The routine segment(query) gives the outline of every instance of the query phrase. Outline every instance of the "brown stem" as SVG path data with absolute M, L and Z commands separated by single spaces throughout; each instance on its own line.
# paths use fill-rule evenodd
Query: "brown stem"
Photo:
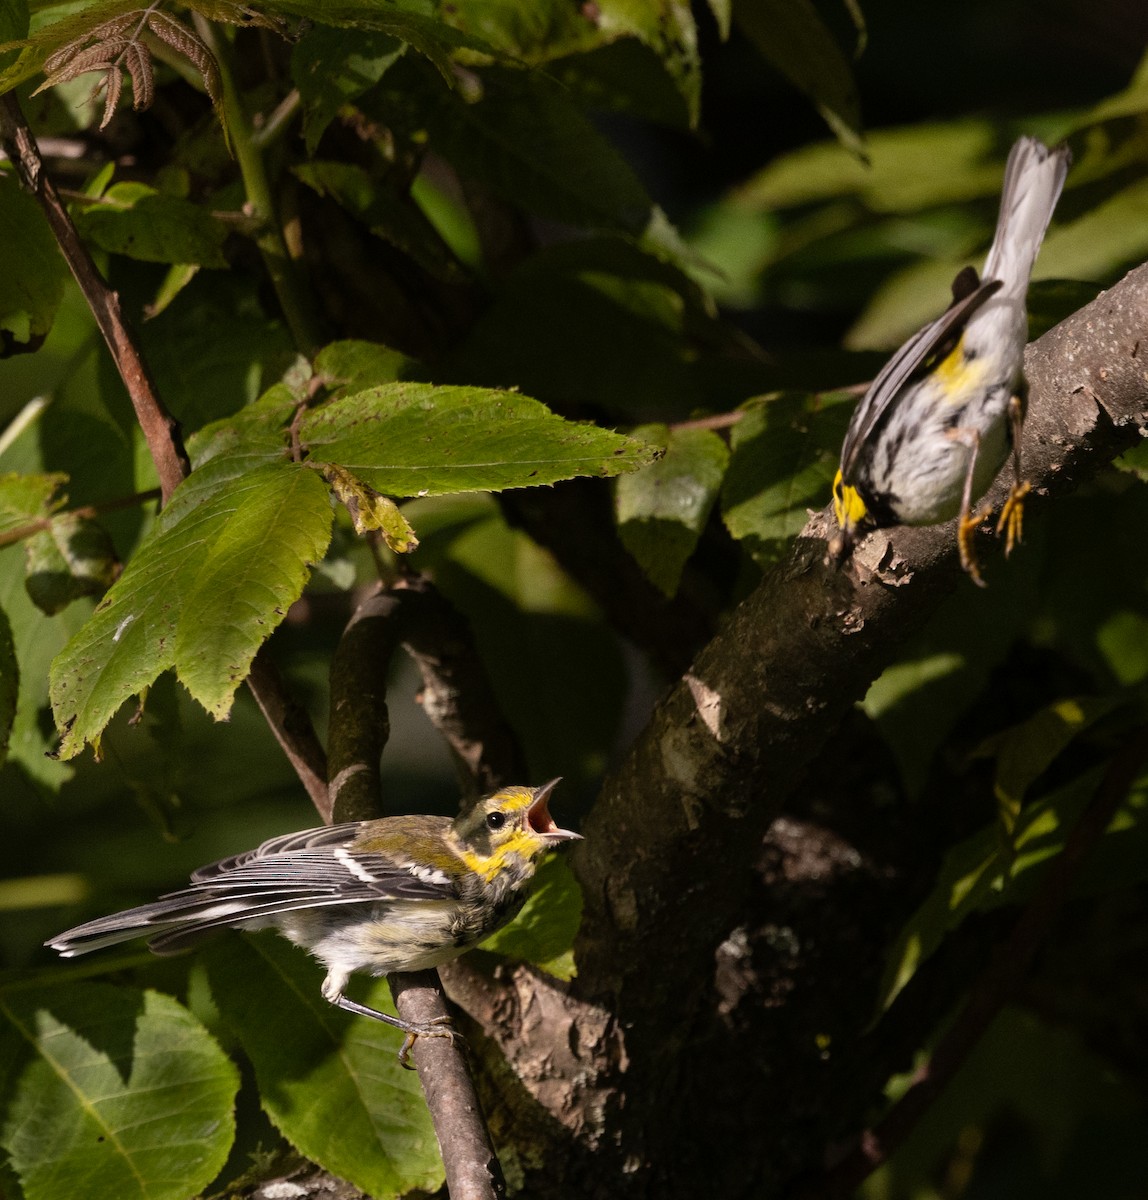
M 1148 724 L 1135 729 L 1117 754 L 1085 810 L 1008 939 L 974 987 L 966 1005 L 926 1063 L 918 1070 L 911 1086 L 876 1126 L 863 1132 L 854 1149 L 804 1194 L 810 1200 L 830 1200 L 853 1195 L 862 1182 L 904 1143 L 968 1057 L 1004 1004 L 1016 993 L 1040 944 L 1044 941 L 1087 856 L 1104 833 L 1148 760 Z
M 34 138 L 25 121 L 14 93 L 0 97 L 0 141 L 27 189 L 38 201 L 69 267 L 89 305 L 127 389 L 157 471 L 164 503 L 190 470 L 177 421 L 165 410 L 150 372 L 124 316 L 118 294 L 103 280 L 47 173 Z
M 50 528 L 54 519 L 65 516 L 87 519 L 94 519 L 104 513 L 136 506 L 161 497 L 160 489 L 150 489 L 143 492 L 107 501 L 76 507 L 33 520 L 22 526 L 0 533 L 0 547 L 10 545 Z
M 421 575 L 406 576 L 396 587 L 410 615 L 403 632 L 403 646 L 418 668 L 424 685 L 418 700 L 437 729 L 446 738 L 459 765 L 465 790 L 486 793 L 527 776 L 524 757 L 515 735 L 502 716 L 477 653 L 469 626 L 449 601 Z
M 464 620 L 427 580 L 413 575 L 391 590 L 376 592 L 363 601 L 349 623 L 334 657 L 331 675 L 330 783 L 329 812 L 335 822 L 378 816 L 380 792 L 379 759 L 389 733 L 385 699 L 386 674 L 393 655 L 401 644 L 420 669 L 424 685 L 421 701 L 432 722 L 446 738 L 461 768 L 463 793 L 485 792 L 524 776 L 523 759 L 513 733 L 502 719 Z
M 329 820 L 326 754 L 306 711 L 289 692 L 265 644 L 255 656 L 246 682 L 263 715 L 324 822 Z
M 392 656 L 404 637 L 404 630 L 415 623 L 417 592 L 406 589 L 395 592 L 376 592 L 359 606 L 343 634 L 331 670 L 330 801 L 331 819 L 341 821 L 377 816 L 381 806 L 379 760 L 390 730 L 386 706 L 386 679 Z M 417 1038 L 412 1051 L 439 1142 L 446 1173 L 448 1191 L 453 1200 L 492 1200 L 505 1194 L 502 1177 L 469 1073 L 462 1046 L 451 1038 Z M 412 1024 L 450 1017 L 436 972 L 426 971 L 389 977 L 399 1016 Z
M 129 394 L 158 475 L 163 504 L 191 470 L 183 445 L 178 423 L 165 409 L 134 335 L 123 313 L 119 297 L 102 278 L 46 171 L 37 146 L 13 93 L 0 97 L 0 143 L 16 167 L 22 181 L 41 206 L 63 254 L 95 318 Z M 288 694 L 264 647 L 257 653 L 247 684 L 305 787 L 321 813 L 327 801 L 325 756 L 306 713 Z

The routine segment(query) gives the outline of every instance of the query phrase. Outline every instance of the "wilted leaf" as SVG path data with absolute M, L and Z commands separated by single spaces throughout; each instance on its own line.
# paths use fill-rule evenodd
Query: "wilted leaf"
M 350 472 L 330 464 L 322 472 L 335 494 L 348 510 L 356 532 L 361 535 L 374 531 L 380 532 L 389 547 L 397 553 L 409 553 L 418 547 L 418 539 L 395 502 L 355 478 Z

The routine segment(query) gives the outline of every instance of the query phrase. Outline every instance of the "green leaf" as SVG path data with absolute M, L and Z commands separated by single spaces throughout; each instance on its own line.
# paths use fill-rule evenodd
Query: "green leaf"
M 0 1000 L 4 1023 L 0 1051 L 9 1100 L 0 1137 L 28 1200 L 57 1200 L 66 1195 L 81 1195 L 90 1200 L 183 1200 L 205 1188 L 222 1168 L 234 1137 L 233 1107 L 239 1084 L 238 1072 L 199 1022 L 169 996 L 84 982 L 54 989 L 10 990 Z
M 107 532 L 93 520 L 74 514 L 63 514 L 51 519 L 47 529 L 31 537 L 26 544 L 26 586 L 29 595 L 40 610 L 49 615 L 57 613 L 82 596 L 100 596 L 113 585 L 119 569 L 119 560 Z
M 732 428 L 730 465 L 722 489 L 722 510 L 725 524 L 733 537 L 744 542 L 758 561 L 771 562 L 808 519 L 808 507 L 820 507 L 828 501 L 839 450 L 854 398 L 843 393 L 814 397 L 797 393 L 768 396 L 745 405 L 743 418 Z
M 354 164 L 335 162 L 311 162 L 297 164 L 292 171 L 299 179 L 320 194 L 329 196 L 370 230 L 373 235 L 385 240 L 409 256 L 437 277 L 452 280 L 461 278 L 462 273 L 457 262 L 434 226 L 414 203 L 390 190 L 384 181 L 375 180 L 365 169 Z
M 0 245 L 12 248 L 19 247 L 19 253 L 7 253 L 4 269 L 0 273 L 0 356 L 24 350 L 35 350 L 48 332 L 63 297 L 67 268 L 46 222 L 34 198 L 23 190 L 13 172 L 0 172 Z
M 925 627 L 901 644 L 899 661 L 893 663 L 872 683 L 861 708 L 877 723 L 898 764 L 907 795 L 916 798 L 926 791 L 936 755 L 962 720 L 974 709 L 1034 615 L 1044 588 L 1041 557 L 1034 538 L 1006 565 L 999 556 L 984 563 L 991 572 L 989 589 L 961 589 L 945 599 Z
M 260 10 L 310 21 L 320 17 L 324 25 L 378 32 L 389 35 L 407 44 L 434 64 L 445 80 L 453 84 L 456 80 L 452 55 L 461 50 L 471 51 L 488 56 L 493 49 L 479 39 L 458 30 L 427 14 L 429 6 L 422 0 L 395 0 L 382 4 L 375 0 L 324 0 L 319 13 L 313 0 L 266 0 L 260 6 Z
M 392 383 L 340 398 L 308 413 L 300 423 L 300 435 L 313 463 L 343 466 L 381 493 L 399 497 L 542 485 L 582 475 L 612 475 L 640 467 L 655 457 L 651 447 L 598 427 L 564 421 L 535 400 L 514 393 L 467 387 L 440 387 L 416 383 Z
M 561 0 L 520 0 L 513 4 L 492 4 L 487 0 L 459 0 L 443 10 L 454 27 L 478 37 L 512 61 L 547 67 L 562 59 L 556 73 L 566 81 L 562 65 L 573 66 L 600 52 L 628 44 L 641 44 L 678 93 L 678 106 L 685 104 L 690 124 L 697 121 L 701 79 L 696 29 L 687 0 L 600 0 L 592 12 Z M 641 79 L 620 79 L 621 89 L 632 92 Z
M 572 950 L 581 922 L 583 904 L 581 890 L 565 858 L 556 854 L 546 859 L 538 869 L 531 892 L 522 910 L 512 923 L 481 943 L 483 949 L 533 964 L 548 973 L 564 980 L 572 979 L 576 973 Z
M 627 35 L 637 39 L 656 54 L 685 102 L 691 126 L 696 124 L 699 116 L 701 95 L 701 67 L 697 43 L 697 31 L 688 0 L 602 0 L 599 8 L 601 28 L 613 36 Z
M 164 312 L 145 322 L 140 330 L 144 353 L 154 371 L 163 399 L 188 431 L 219 418 L 242 412 L 290 367 L 296 354 L 283 322 L 267 316 L 254 279 L 231 272 L 201 272 Z
M 747 206 L 768 210 L 798 206 L 845 196 L 858 196 L 870 211 L 884 213 L 915 212 L 927 207 L 999 195 L 1006 139 L 986 120 L 964 120 L 945 124 L 921 125 L 870 132 L 866 138 L 867 165 L 840 145 L 828 142 L 807 146 L 775 160 L 740 189 L 739 200 Z
M 396 382 L 413 362 L 400 352 L 382 344 L 358 340 L 343 340 L 327 344 L 317 355 L 314 362 L 315 373 L 331 387 L 340 392 L 359 391 L 376 385 Z
M 288 426 L 303 400 L 288 383 L 277 383 L 234 415 L 209 423 L 187 439 L 187 449 L 195 469 L 180 489 L 184 496 L 194 495 L 196 505 L 206 497 L 201 482 L 206 474 L 204 468 L 216 460 L 226 461 L 233 476 L 257 466 L 285 459 L 290 451 Z M 172 523 L 183 510 L 184 502 L 172 512 L 175 495 L 165 510 L 165 519 Z
M 1028 901 L 1039 885 L 1049 860 L 1059 853 L 1102 779 L 1103 767 L 1080 774 L 1068 784 L 1027 805 L 1019 815 L 1012 846 L 1002 841 L 998 824 L 989 824 L 948 851 L 932 891 L 903 928 L 890 954 L 881 989 L 880 1009 L 884 1011 L 951 930 L 973 913 Z M 1145 851 L 1148 840 L 1148 777 L 1141 777 L 1127 796 L 1077 882 L 1077 890 L 1092 893 L 1108 891 L 1142 881 L 1148 869 Z
M 82 234 L 110 252 L 149 262 L 195 264 L 206 267 L 227 267 L 222 248 L 227 232 L 225 226 L 200 206 L 180 197 L 162 193 L 142 183 L 122 182 L 113 185 L 96 203 L 78 213 L 76 223 Z
M 313 155 L 323 133 L 341 107 L 352 102 L 375 84 L 405 50 L 405 45 L 390 35 L 369 31 L 355 31 L 316 24 L 297 41 L 292 51 L 291 74 L 298 88 L 304 109 L 303 130 L 307 153 Z
M 738 0 L 733 7 L 733 21 L 765 58 L 795 86 L 813 100 L 824 119 L 844 146 L 861 160 L 865 157 L 861 132 L 860 101 L 850 64 L 809 0 Z
M 64 731 L 60 754 L 70 758 L 98 736 L 120 705 L 171 666 L 192 695 L 217 719 L 224 718 L 256 652 L 303 590 L 311 564 L 322 558 L 329 540 L 332 516 L 326 486 L 316 473 L 295 463 L 263 466 L 229 482 L 191 510 L 173 503 L 195 474 L 175 493 L 172 506 L 161 514 L 152 537 L 141 548 L 90 619 L 52 664 L 51 694 L 58 727 Z
M 29 527 L 43 520 L 59 509 L 64 502 L 60 492 L 68 477 L 62 473 L 28 474 L 12 472 L 0 475 L 0 538 L 7 540 L 25 530 L 29 536 L 34 531 Z
M 29 23 L 29 12 L 27 0 L 0 0 L 0 44 L 21 40 L 27 35 Z M 0 55 L 1 64 L 9 55 Z
M 7 758 L 10 739 L 16 714 L 20 685 L 20 675 L 12 628 L 6 611 L 0 608 L 0 766 Z
M 276 935 L 251 938 L 223 937 L 209 944 L 203 951 L 214 996 L 224 1017 L 253 1064 L 263 1106 L 274 1123 L 301 1153 L 380 1200 L 418 1189 L 432 1193 L 442 1184 L 443 1174 L 437 1143 L 416 1073 L 402 1069 L 396 1060 L 403 1034 L 370 1018 L 351 1017 L 327 1003 L 320 994 L 321 968 Z M 356 990 L 356 999 L 379 1010 L 394 1014 L 386 981 L 376 980 Z
M 692 553 L 719 492 L 730 457 L 725 443 L 716 433 L 702 429 L 671 430 L 664 425 L 636 428 L 633 436 L 665 446 L 665 455 L 642 470 L 619 478 L 615 499 L 620 538 L 654 583 L 670 597 L 676 592 L 684 564 Z
M 389 73 L 371 96 L 371 114 L 412 139 L 425 130 L 432 148 L 448 159 L 464 177 L 478 181 L 509 202 L 536 214 L 575 225 L 640 234 L 649 222 L 652 204 L 637 176 L 576 105 L 566 91 L 539 73 L 491 68 L 481 74 L 479 95 L 470 102 L 443 85 L 432 73 L 406 60 Z
M 717 24 L 719 35 L 722 41 L 728 40 L 731 28 L 732 18 L 732 0 L 709 0 L 709 7 Z
M 1099 698 L 1088 697 L 1063 699 L 1043 708 L 1021 724 L 989 739 L 977 749 L 977 756 L 996 758 L 994 788 L 1002 825 L 1007 835 L 1012 837 L 1028 789 L 1068 745 L 1100 719 L 1114 710 L 1120 702 L 1116 696 Z

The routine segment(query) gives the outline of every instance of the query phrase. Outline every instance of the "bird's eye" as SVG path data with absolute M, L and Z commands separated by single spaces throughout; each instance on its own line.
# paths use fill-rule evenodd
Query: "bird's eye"
M 491 830 L 496 830 L 500 829 L 504 826 L 506 819 L 505 814 L 499 811 L 495 811 L 488 814 L 486 818 L 486 823 Z

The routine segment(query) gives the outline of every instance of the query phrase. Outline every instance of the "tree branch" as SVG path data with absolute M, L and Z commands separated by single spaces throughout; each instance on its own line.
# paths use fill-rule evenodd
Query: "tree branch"
M 525 760 L 514 732 L 502 716 L 478 654 L 468 624 L 448 600 L 421 575 L 411 575 L 397 583 L 410 616 L 403 630 L 403 646 L 420 671 L 424 687 L 419 699 L 429 718 L 450 745 L 464 782 L 464 790 L 485 794 L 506 784 L 526 778 Z
M 813 516 L 786 560 L 768 574 L 670 691 L 620 767 L 606 782 L 572 859 L 583 886 L 585 914 L 576 953 L 580 971 L 568 995 L 551 1007 L 579 1052 L 562 1089 L 526 1084 L 537 1103 L 561 1097 L 548 1111 L 587 1148 L 623 1144 L 634 1160 L 663 1160 L 677 1134 L 660 1120 L 668 1090 L 682 1086 L 667 1046 L 687 1043 L 713 974 L 715 949 L 738 923 L 754 876 L 752 865 L 766 831 L 877 675 L 960 579 L 953 526 L 882 531 L 858 549 L 855 577 L 825 564 L 826 540 L 836 529 L 828 510 Z M 1034 484 L 1033 513 L 1135 444 L 1148 421 L 1148 341 L 1148 267 L 1141 267 L 1028 348 L 1030 411 L 1023 442 L 1025 474 Z M 605 1010 L 611 1018 L 594 1046 L 579 1038 L 583 1019 L 596 1020 Z M 669 967 L 681 993 L 667 1010 L 665 988 L 651 986 Z M 563 1031 L 555 1030 L 551 1044 L 565 1045 Z M 508 1055 L 515 1055 L 513 1032 L 507 1036 Z M 1004 482 L 992 493 L 999 506 Z
M 40 204 L 60 248 L 103 335 L 129 395 L 160 481 L 163 504 L 191 470 L 177 422 L 166 410 L 134 334 L 125 318 L 118 294 L 103 280 L 44 167 L 35 141 L 23 117 L 14 94 L 0 96 L 0 143 L 15 165 L 24 184 Z M 326 804 L 325 756 L 306 712 L 290 697 L 264 646 L 255 657 L 247 682 L 259 706 L 316 806 Z
M 338 647 L 331 670 L 330 815 L 336 821 L 378 816 L 381 798 L 379 762 L 389 734 L 385 682 L 395 649 L 413 635 L 424 648 L 424 658 L 429 664 L 431 637 L 423 618 L 436 608 L 435 620 L 441 620 L 444 602 L 431 604 L 432 589 L 425 584 L 370 595 L 356 610 Z M 460 1043 L 453 1039 L 417 1038 L 411 1051 L 439 1141 L 452 1200 L 489 1200 L 504 1195 L 504 1183 Z M 399 1016 L 411 1023 L 433 1022 L 450 1016 L 436 972 L 426 971 L 389 977 Z M 446 701 L 431 715 L 445 716 L 456 737 L 465 724 Z M 437 656 L 460 667 L 454 674 L 477 678 L 477 662 L 463 669 L 457 652 Z
M 15 95 L 9 92 L 0 98 L 0 143 L 15 166 L 25 188 L 35 197 L 48 221 L 62 253 L 85 298 L 128 391 L 158 474 L 164 504 L 190 469 L 177 421 L 164 408 L 149 368 L 125 319 L 118 294 L 107 286 L 78 233 L 44 166 L 35 140 L 24 119 Z

